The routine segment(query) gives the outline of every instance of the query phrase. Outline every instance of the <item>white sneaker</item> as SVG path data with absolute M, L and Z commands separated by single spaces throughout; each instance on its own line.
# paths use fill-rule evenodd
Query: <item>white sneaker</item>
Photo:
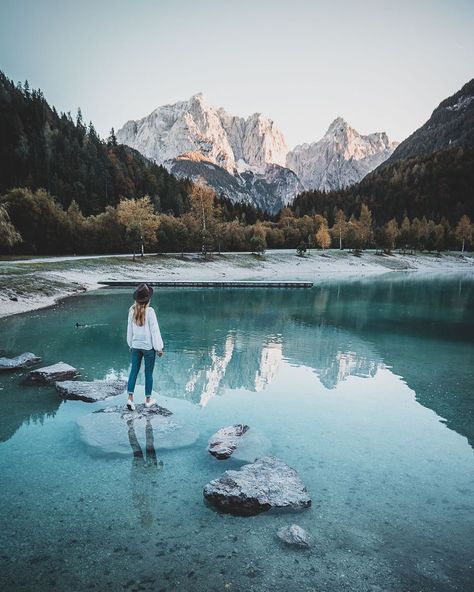
M 145 407 L 148 408 L 153 407 L 151 406 L 156 405 L 156 400 L 152 398 L 149 399 L 149 400 L 145 402 Z
M 127 402 L 127 409 L 131 411 L 135 411 L 135 405 L 133 401 L 129 400 Z

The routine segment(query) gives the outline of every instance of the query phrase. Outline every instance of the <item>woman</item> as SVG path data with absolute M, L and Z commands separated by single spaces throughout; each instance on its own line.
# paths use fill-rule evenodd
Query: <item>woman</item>
M 142 359 L 144 357 L 145 371 L 145 407 L 149 408 L 156 404 L 156 400 L 151 398 L 153 383 L 153 371 L 157 352 L 160 358 L 163 354 L 164 347 L 155 311 L 149 304 L 154 290 L 145 284 L 140 284 L 133 294 L 135 304 L 130 307 L 128 317 L 127 342 L 132 354 L 132 364 L 128 382 L 128 395 L 127 408 L 132 411 L 136 410 L 133 399 L 135 386 Z

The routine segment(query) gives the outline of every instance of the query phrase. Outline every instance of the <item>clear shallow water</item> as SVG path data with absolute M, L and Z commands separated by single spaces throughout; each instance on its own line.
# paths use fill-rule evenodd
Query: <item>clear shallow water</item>
M 474 525 L 474 394 L 474 278 L 419 279 L 393 276 L 356 282 L 328 283 L 312 290 L 156 290 L 154 299 L 168 351 L 157 363 L 154 382 L 163 403 L 180 418 L 199 429 L 201 436 L 191 448 L 157 452 L 157 462 L 128 458 L 107 458 L 91 451 L 81 442 L 75 420 L 101 406 L 69 401 L 61 404 L 53 388 L 20 386 L 21 375 L 0 375 L 0 562 L 1 590 L 322 590 L 465 591 L 473 589 Z M 128 374 L 129 362 L 124 336 L 130 293 L 116 290 L 85 294 L 44 310 L 0 320 L 0 347 L 13 354 L 29 350 L 41 355 L 45 364 L 63 360 L 80 368 L 85 379 Z M 297 514 L 267 513 L 249 519 L 219 514 L 202 503 L 202 487 L 226 469 L 240 466 L 236 460 L 219 462 L 206 453 L 207 439 L 218 427 L 242 421 L 264 433 L 272 443 L 271 452 L 298 470 L 313 497 L 313 508 Z M 294 522 L 309 530 L 314 542 L 311 551 L 297 551 L 283 547 L 276 538 L 278 527 Z M 75 330 L 75 321 L 89 326 Z M 114 406 L 120 397 L 104 403 Z

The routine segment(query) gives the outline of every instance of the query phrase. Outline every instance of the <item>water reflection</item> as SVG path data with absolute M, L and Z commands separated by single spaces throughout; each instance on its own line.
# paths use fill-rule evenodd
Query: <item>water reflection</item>
M 41 425 L 46 420 L 55 416 L 61 402 L 57 394 L 47 387 L 26 387 L 21 384 L 23 373 L 19 376 L 11 374 L 7 376 L 0 376 L 0 442 L 4 442 L 10 439 L 23 424 L 37 423 Z
M 372 378 L 380 367 L 388 367 L 406 381 L 422 404 L 433 409 L 454 429 L 474 442 L 474 404 L 469 392 L 472 380 L 474 312 L 474 282 L 472 277 L 416 279 L 404 276 L 327 284 L 311 290 L 155 290 L 155 301 L 167 347 L 166 356 L 156 362 L 156 388 L 169 396 L 188 399 L 204 407 L 227 389 L 243 389 L 257 393 L 265 389 L 277 376 L 284 363 L 312 368 L 326 389 L 332 389 L 351 376 Z M 129 357 L 125 342 L 125 319 L 131 296 L 128 291 L 110 290 L 71 299 L 55 308 L 0 321 L 4 347 L 10 354 L 34 350 L 47 363 L 64 360 L 79 368 L 85 379 L 102 378 L 107 375 L 126 376 L 129 368 Z M 52 413 L 59 405 L 52 388 L 43 399 L 16 383 L 0 376 L 2 425 L 1 437 L 6 440 L 23 421 L 28 421 L 32 415 L 31 403 L 35 400 L 35 414 Z M 86 326 L 76 329 L 77 318 Z
M 133 455 L 131 470 L 131 489 L 132 501 L 137 511 L 141 526 L 147 528 L 151 527 L 154 520 L 154 516 L 152 510 L 152 502 L 156 495 L 156 478 L 159 470 L 163 470 L 163 463 L 160 459 L 158 463 L 154 442 L 153 429 L 149 418 L 146 419 L 145 436 L 145 454 L 144 454 L 135 432 L 135 420 L 132 418 L 127 420 L 128 432 L 128 437 Z

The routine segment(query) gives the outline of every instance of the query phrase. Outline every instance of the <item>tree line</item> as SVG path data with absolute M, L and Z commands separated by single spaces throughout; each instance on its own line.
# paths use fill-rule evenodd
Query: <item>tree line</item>
M 134 199 L 123 199 L 115 206 L 107 206 L 103 212 L 85 216 L 75 200 L 66 209 L 43 189 L 15 188 L 0 196 L 0 252 L 35 254 L 75 254 L 132 252 L 137 255 L 146 252 L 199 252 L 206 256 L 224 251 L 245 251 L 263 254 L 267 248 L 282 248 L 295 249 L 302 256 L 310 249 L 338 248 L 359 251 L 370 248 L 376 248 L 388 253 L 397 248 L 407 251 L 423 250 L 440 252 L 447 249 L 465 249 L 473 246 L 474 227 L 468 216 L 463 215 L 455 226 L 444 218 L 438 223 L 425 217 L 411 219 L 405 216 L 400 225 L 394 217 L 383 225 L 375 225 L 369 206 L 362 204 L 359 214 L 346 217 L 342 209 L 337 211 L 332 224 L 321 214 L 298 216 L 289 208 L 284 209 L 273 219 L 261 217 L 248 224 L 245 211 L 234 208 L 228 209 L 229 203 L 218 198 L 213 190 L 203 183 L 192 183 L 190 187 L 187 210 L 179 216 L 159 212 L 150 196 Z

